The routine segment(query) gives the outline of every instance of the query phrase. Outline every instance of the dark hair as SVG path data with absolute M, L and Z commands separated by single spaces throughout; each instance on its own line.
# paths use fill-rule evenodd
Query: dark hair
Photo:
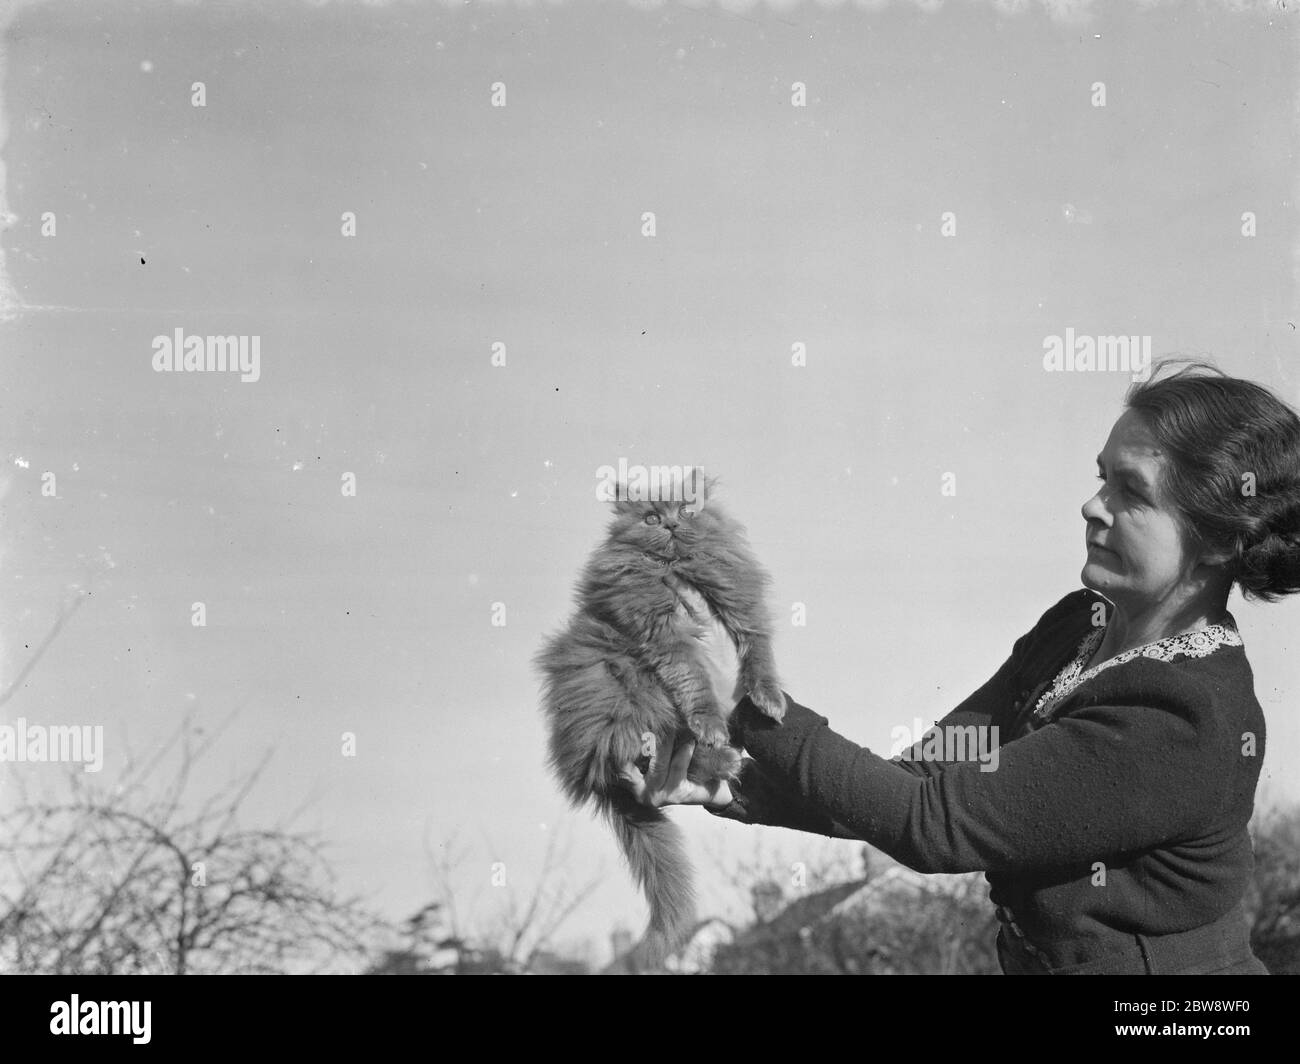
M 1149 380 L 1132 385 L 1126 397 L 1126 407 L 1140 414 L 1166 454 L 1162 485 L 1200 548 L 1227 552 L 1229 576 L 1247 598 L 1271 601 L 1300 590 L 1300 416 L 1261 384 L 1229 376 L 1209 363 L 1185 359 L 1166 359 L 1157 363 Z M 1182 363 L 1182 369 L 1162 377 L 1165 368 Z

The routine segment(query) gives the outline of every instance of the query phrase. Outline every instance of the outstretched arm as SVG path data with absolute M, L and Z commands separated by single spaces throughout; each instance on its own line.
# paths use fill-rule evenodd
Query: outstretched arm
M 1089 704 L 1001 748 L 993 772 L 974 762 L 948 764 L 942 772 L 918 776 L 907 767 L 884 759 L 830 730 L 828 720 L 791 700 L 783 725 L 774 725 L 747 700 L 736 707 L 732 738 L 744 746 L 775 785 L 906 865 L 927 872 L 987 871 L 1086 863 L 1117 853 L 1141 850 L 1197 831 L 1219 806 L 1224 786 L 1223 760 L 1235 749 L 1220 736 L 1205 695 L 1189 683 L 1180 685 L 1159 662 L 1131 662 L 1123 704 Z
M 705 807 L 714 815 L 748 824 L 784 827 L 840 838 L 860 839 L 858 834 L 823 811 L 801 799 L 795 788 L 783 784 L 751 758 L 744 762 L 740 779 L 732 782 L 733 802 L 723 807 L 710 804 Z M 994 675 L 939 722 L 939 726 L 988 726 L 1006 718 L 1017 697 L 1016 678 L 1018 662 L 1030 637 L 1028 632 L 1018 640 L 1008 658 Z M 893 762 L 903 771 L 918 776 L 928 776 L 941 771 L 950 764 L 922 756 L 923 738 L 908 753 Z M 731 737 L 733 746 L 743 748 L 743 739 L 733 726 Z
M 1013 719 L 1030 694 L 1021 675 L 1036 634 L 1053 628 L 1086 609 L 1092 598 L 1075 591 L 1065 596 L 1041 616 L 1037 624 L 1017 640 L 1006 660 L 994 675 L 937 723 L 940 728 L 999 727 L 1001 737 L 1010 738 Z M 789 827 L 837 837 L 862 838 L 843 816 L 839 820 L 801 797 L 797 786 L 785 782 L 762 765 L 746 768 L 740 782 L 734 785 L 737 800 L 726 808 L 708 808 L 712 814 L 747 823 Z M 945 761 L 924 754 L 926 742 L 923 736 L 910 751 L 889 763 L 895 775 L 931 778 L 961 762 Z M 746 743 L 738 725 L 741 720 L 739 709 L 732 716 L 731 745 L 743 748 Z

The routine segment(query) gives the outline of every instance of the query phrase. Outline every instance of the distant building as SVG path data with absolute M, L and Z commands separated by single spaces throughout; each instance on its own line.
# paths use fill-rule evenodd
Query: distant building
M 385 950 L 382 959 L 368 969 L 365 974 L 380 975 L 409 975 L 426 974 L 422 959 L 410 950 Z
M 854 879 L 796 897 L 768 919 L 761 919 L 739 934 L 717 959 L 713 970 L 751 973 L 797 971 L 809 973 L 832 970 L 844 972 L 896 970 L 898 955 L 894 953 L 899 916 L 924 911 L 930 901 L 950 903 L 981 890 L 969 874 L 922 874 L 894 862 L 876 875 Z M 860 929 L 845 939 L 838 930 L 847 926 Z M 822 928 L 833 931 L 830 939 L 821 934 Z M 808 951 L 814 941 L 822 943 L 815 951 Z M 880 927 L 880 938 L 869 929 Z M 755 912 L 763 911 L 755 897 Z
M 760 969 L 772 959 L 798 953 L 820 926 L 852 914 L 855 919 L 879 917 L 883 923 L 928 898 L 951 898 L 971 888 L 971 874 L 921 874 L 864 847 L 861 876 L 788 899 L 780 883 L 773 881 L 760 882 L 751 889 L 751 903 L 756 917 L 752 925 L 740 930 L 716 916 L 696 923 L 685 945 L 666 960 L 662 968 L 652 972 L 639 969 L 635 960 L 633 935 L 622 927 L 610 934 L 614 959 L 598 974 L 698 974 L 714 970 L 715 953 L 722 947 L 728 956 L 753 950 Z
M 735 936 L 735 928 L 720 918 L 711 916 L 696 923 L 683 946 L 667 958 L 662 969 L 652 971 L 639 969 L 633 955 L 634 944 L 631 933 L 624 929 L 617 929 L 611 935 L 614 959 L 599 972 L 604 975 L 661 974 L 699 974 L 709 971 L 713 953 L 719 945 L 731 942 Z
M 563 957 L 551 950 L 539 950 L 532 955 L 527 969 L 520 963 L 509 959 L 494 947 L 479 947 L 453 934 L 441 906 L 436 903 L 426 907 L 406 921 L 397 943 L 384 950 L 381 959 L 367 970 L 367 974 L 394 975 L 537 974 L 589 974 L 588 964 L 580 960 Z
M 592 974 L 586 962 L 576 959 L 562 957 L 550 951 L 538 951 L 533 957 L 525 974 L 546 975 L 583 975 Z
M 734 940 L 736 929 L 731 925 L 717 916 L 700 921 L 694 928 L 687 942 L 679 951 L 668 958 L 665 965 L 666 969 L 673 974 L 705 974 L 711 969 L 713 954 L 718 947 Z
M 438 942 L 429 948 L 386 949 L 381 960 L 370 968 L 366 974 L 395 975 L 514 974 L 519 968 L 505 959 L 497 949 L 478 949 L 457 938 L 448 938 Z
M 782 898 L 780 904 L 774 906 L 766 884 L 761 885 L 752 892 L 757 919 L 753 925 L 736 936 L 730 945 L 742 950 L 758 942 L 795 937 L 825 919 L 854 897 L 862 897 L 874 881 L 865 879 L 855 879 L 803 895 L 786 904 Z

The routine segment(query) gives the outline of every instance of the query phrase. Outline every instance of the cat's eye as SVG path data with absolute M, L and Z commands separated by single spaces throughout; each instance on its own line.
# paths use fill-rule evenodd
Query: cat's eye
M 681 508 L 679 511 L 679 515 L 684 518 L 689 519 L 693 518 L 695 515 L 695 511 L 689 508 Z
M 660 516 L 656 513 L 651 513 L 646 515 L 645 519 L 645 523 L 649 525 L 658 525 L 661 521 Z

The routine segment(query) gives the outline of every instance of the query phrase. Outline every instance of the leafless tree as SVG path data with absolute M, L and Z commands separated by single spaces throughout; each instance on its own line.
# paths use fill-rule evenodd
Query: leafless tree
M 265 770 L 270 751 L 252 771 L 196 806 L 187 793 L 193 768 L 240 712 L 238 708 L 207 735 L 189 714 L 144 764 L 131 757 L 112 788 L 73 769 L 59 798 L 29 795 L 22 774 L 6 773 L 6 810 L 0 813 L 0 970 L 21 973 L 76 974 L 287 972 L 360 969 L 382 924 L 355 898 L 339 897 L 321 839 L 281 827 L 251 830 L 238 826 L 240 807 Z M 43 657 L 115 564 L 104 550 L 84 560 L 83 580 L 68 587 L 50 629 L 0 695 L 2 707 L 25 686 Z M 168 782 L 158 780 L 169 757 L 179 762 Z
M 490 889 L 497 898 L 495 909 L 485 914 L 477 911 L 469 913 L 459 900 L 465 890 L 465 867 L 472 862 L 472 851 L 455 832 L 435 844 L 427 831 L 424 850 L 429 858 L 433 881 L 433 906 L 437 906 L 455 942 L 473 945 L 477 954 L 490 956 L 502 971 L 531 971 L 540 955 L 554 949 L 556 936 L 599 886 L 602 878 L 600 872 L 576 885 L 563 872 L 572 865 L 572 837 L 563 826 L 549 832 L 541 864 L 521 890 L 519 868 L 484 869 L 483 884 L 491 886 L 495 875 L 499 884 Z M 489 844 L 489 852 L 500 852 Z
M 264 771 L 269 755 L 252 771 L 190 810 L 185 799 L 193 767 L 234 717 L 234 713 L 213 733 L 203 738 L 189 716 L 146 764 L 129 763 L 115 787 L 99 784 L 80 772 L 70 772 L 68 793 L 57 800 L 29 797 L 23 788 L 14 808 L 0 816 L 0 967 L 13 972 L 58 974 L 203 973 L 267 973 L 360 969 L 381 924 L 355 899 L 338 896 L 321 839 L 282 828 L 250 829 L 238 826 L 239 808 Z M 151 785 L 161 763 L 173 752 L 180 762 L 165 787 Z
M 561 830 L 549 832 L 541 866 L 528 889 L 521 895 L 511 886 L 506 888 L 504 910 L 497 922 L 495 936 L 507 961 L 528 970 L 539 952 L 552 947 L 556 935 L 573 914 L 578 911 L 599 885 L 601 876 L 597 875 L 576 886 L 562 875 L 562 870 L 571 866 L 572 838 Z

